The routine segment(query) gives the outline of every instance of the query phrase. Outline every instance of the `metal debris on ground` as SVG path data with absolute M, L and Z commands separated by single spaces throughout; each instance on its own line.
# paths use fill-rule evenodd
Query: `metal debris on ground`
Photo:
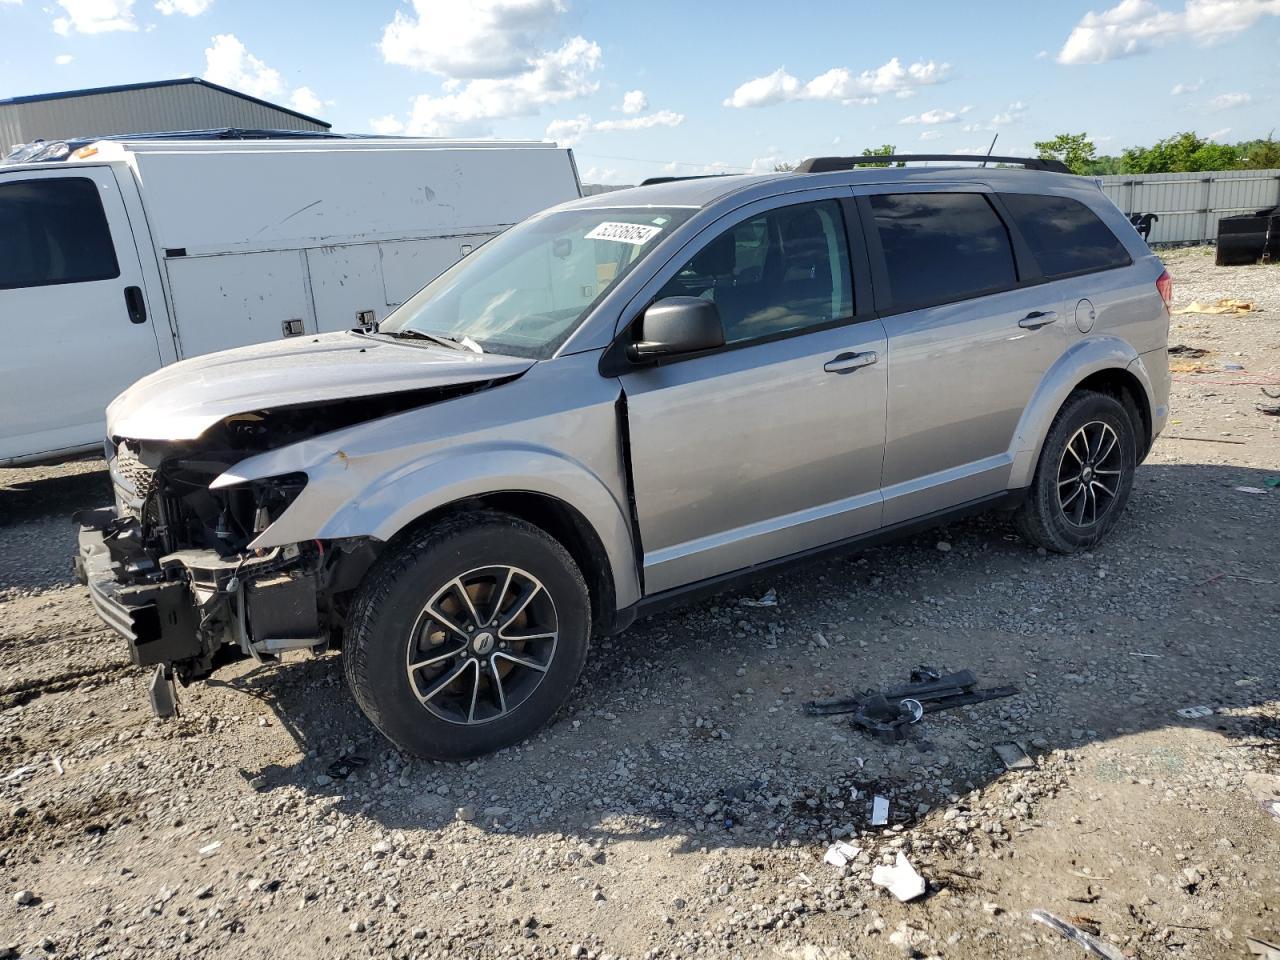
M 1215 712 L 1212 707 L 1204 705 L 1198 705 L 1194 706 L 1182 708 L 1175 711 L 1177 716 L 1187 719 L 1197 719 L 1211 715 Z
M 765 594 L 758 599 L 748 598 L 740 598 L 738 604 L 745 607 L 760 608 L 776 607 L 778 603 L 777 594 L 775 588 L 770 588 Z
M 1192 314 L 1205 314 L 1210 315 L 1250 313 L 1255 309 L 1252 301 L 1230 298 L 1222 298 L 1213 303 L 1193 302 L 1185 307 L 1172 311 L 1173 315 Z
M 1168 355 L 1191 358 L 1199 358 L 1208 355 L 1210 351 L 1203 348 L 1193 347 L 1182 344 L 1179 344 L 1168 347 Z
M 887 798 L 879 795 L 875 795 L 872 800 L 870 822 L 872 826 L 882 826 L 887 825 L 889 812 L 889 802 Z
M 1104 960 L 1126 960 L 1125 955 L 1117 948 L 1094 935 L 1044 910 L 1032 910 L 1029 915 L 1030 919 L 1046 926 L 1083 948 L 1087 952 Z
M 994 744 L 993 748 L 1008 770 L 1034 769 L 1035 765 L 1026 752 L 1019 744 L 1011 742 Z
M 894 866 L 879 865 L 874 868 L 871 875 L 871 883 L 884 887 L 901 902 L 908 902 L 922 896 L 926 890 L 926 881 L 915 869 L 903 853 L 898 852 Z
M 356 770 L 367 766 L 368 762 L 365 758 L 353 755 L 345 755 L 332 763 L 328 769 L 328 774 L 335 779 L 346 779 Z
M 972 671 L 964 670 L 945 675 L 930 667 L 920 667 L 912 672 L 908 683 L 883 692 L 867 691 L 860 696 L 808 701 L 802 707 L 804 713 L 811 716 L 821 716 L 851 713 L 851 723 L 886 743 L 895 743 L 905 738 L 911 725 L 919 722 L 924 714 L 1016 695 L 1019 691 L 1011 685 L 976 691 L 977 679 Z

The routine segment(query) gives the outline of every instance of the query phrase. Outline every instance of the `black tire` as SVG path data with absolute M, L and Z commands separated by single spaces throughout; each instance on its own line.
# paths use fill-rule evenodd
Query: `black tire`
M 1017 531 L 1031 544 L 1065 555 L 1093 547 L 1107 535 L 1120 518 L 1131 491 L 1138 455 L 1137 435 L 1131 415 L 1124 405 L 1112 395 L 1079 389 L 1069 396 L 1053 423 L 1044 442 L 1030 490 L 1013 517 Z M 1116 442 L 1115 452 L 1101 456 L 1113 434 Z M 1104 492 L 1114 480 L 1114 494 L 1108 500 Z
M 388 739 L 407 752 L 436 760 L 463 759 L 483 755 L 522 741 L 543 726 L 567 700 L 586 660 L 591 620 L 589 596 L 582 574 L 562 544 L 526 521 L 493 511 L 451 516 L 418 532 L 383 554 L 366 576 L 353 603 L 343 654 L 346 676 L 357 703 L 369 719 Z M 551 639 L 523 640 L 551 627 L 536 626 L 539 620 L 551 620 L 556 634 Z M 527 594 L 528 598 L 508 623 L 495 627 Z M 436 664 L 411 670 L 416 661 L 443 660 L 438 674 Z M 515 569 L 495 602 L 505 569 Z M 460 577 L 466 585 L 466 599 L 454 584 Z M 468 636 L 459 627 L 480 623 Z M 461 643 L 462 653 L 447 653 Z M 476 693 L 467 693 L 473 677 Z M 449 674 L 459 679 L 443 685 Z

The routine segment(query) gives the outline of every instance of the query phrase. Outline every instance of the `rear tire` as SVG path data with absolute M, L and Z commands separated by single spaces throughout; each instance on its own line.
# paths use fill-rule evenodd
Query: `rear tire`
M 591 619 L 588 591 L 580 571 L 564 547 L 539 528 L 509 515 L 486 511 L 455 516 L 428 527 L 382 556 L 366 576 L 353 605 L 343 655 L 348 683 L 361 710 L 388 739 L 407 752 L 436 760 L 463 759 L 490 753 L 526 739 L 547 722 L 566 701 L 585 663 Z
M 1089 390 L 1078 390 L 1070 395 L 1055 419 L 1044 442 L 1030 490 L 1013 517 L 1017 531 L 1031 544 L 1066 555 L 1095 546 L 1116 525 L 1129 498 L 1139 453 L 1134 424 L 1128 409 L 1113 396 Z

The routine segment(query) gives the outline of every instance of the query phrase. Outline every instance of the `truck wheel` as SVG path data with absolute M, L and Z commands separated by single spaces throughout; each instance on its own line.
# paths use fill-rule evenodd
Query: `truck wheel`
M 578 567 L 563 546 L 539 528 L 510 515 L 486 512 L 460 515 L 436 523 L 382 556 L 369 572 L 353 604 L 343 655 L 347 679 L 359 706 L 377 728 L 403 750 L 432 759 L 463 759 L 495 751 L 526 739 L 550 719 L 569 696 L 586 659 L 591 619 L 588 591 Z
M 1136 435 L 1131 416 L 1122 403 L 1110 395 L 1080 389 L 1070 395 L 1057 416 L 1044 443 L 1030 490 L 1014 517 L 1017 530 L 1031 544 L 1066 555 L 1095 545 L 1114 527 L 1130 495 L 1137 461 Z

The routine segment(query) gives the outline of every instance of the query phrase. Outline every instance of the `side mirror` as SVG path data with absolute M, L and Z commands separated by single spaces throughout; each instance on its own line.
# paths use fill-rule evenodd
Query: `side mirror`
M 669 297 L 653 304 L 644 312 L 639 325 L 639 339 L 628 347 L 628 358 L 638 361 L 711 349 L 725 345 L 724 331 L 717 307 L 712 301 L 694 297 Z

